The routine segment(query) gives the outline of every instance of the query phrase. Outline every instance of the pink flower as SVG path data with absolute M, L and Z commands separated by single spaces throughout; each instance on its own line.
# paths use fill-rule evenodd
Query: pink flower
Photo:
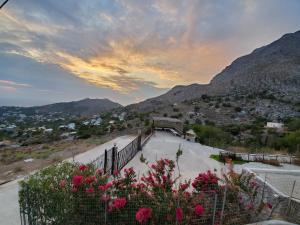
M 136 220 L 141 223 L 143 223 L 150 219 L 152 215 L 152 209 L 150 208 L 141 208 L 137 211 L 136 216 Z
M 109 189 L 111 186 L 112 188 L 113 183 L 112 185 L 112 182 L 110 182 L 104 185 L 99 185 L 98 188 L 100 190 L 105 191 Z
M 86 183 L 89 184 L 93 183 L 96 179 L 96 176 L 88 176 L 85 180 Z
M 183 216 L 183 210 L 180 208 L 176 208 L 175 212 L 176 210 L 176 220 L 180 222 L 181 220 L 182 222 Z
M 189 184 L 187 183 L 182 183 L 184 184 L 180 184 L 180 188 L 183 192 L 184 191 L 189 187 Z
M 104 171 L 102 168 L 97 168 L 96 170 L 96 174 L 102 175 Z
M 87 189 L 86 188 L 86 193 L 90 193 L 88 194 L 94 193 L 94 188 L 92 186 L 90 187 Z
M 246 206 L 246 209 L 249 210 L 253 210 L 254 209 L 254 205 L 252 203 L 248 203 Z
M 65 188 L 67 181 L 65 180 L 61 180 L 59 185 L 61 189 L 62 188 Z
M 113 173 L 113 176 L 118 176 L 119 175 L 119 171 L 117 170 L 116 169 Z
M 82 163 L 79 167 L 79 170 L 83 171 L 89 168 L 87 167 L 89 166 L 87 166 L 83 164 Z
M 74 193 L 75 193 L 79 190 L 75 187 L 74 187 L 70 190 Z
M 204 214 L 204 209 L 202 205 L 197 204 L 194 209 L 195 214 L 198 216 L 200 216 Z
M 272 209 L 272 204 L 268 203 L 266 203 L 266 206 L 270 209 Z
M 112 204 L 113 208 L 119 209 L 122 208 L 124 208 L 126 204 L 127 203 L 126 198 L 118 198 L 113 201 L 113 206 Z
M 72 182 L 74 186 L 78 186 L 82 184 L 83 178 L 83 176 L 79 175 L 75 175 L 77 176 L 73 176 Z
M 102 201 L 106 202 L 110 200 L 111 199 L 109 195 L 102 195 L 100 199 Z

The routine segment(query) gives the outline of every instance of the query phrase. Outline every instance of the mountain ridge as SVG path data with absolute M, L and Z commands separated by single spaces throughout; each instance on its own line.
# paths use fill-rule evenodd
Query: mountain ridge
M 292 101 L 296 102 L 300 101 L 300 72 L 300 30 L 293 33 L 284 34 L 282 37 L 274 41 L 269 44 L 253 50 L 251 53 L 237 58 L 231 64 L 227 66 L 219 73 L 213 77 L 209 84 L 200 84 L 196 83 L 185 86 L 181 85 L 177 85 L 165 93 L 157 97 L 145 100 L 145 101 L 127 106 L 127 108 L 135 108 L 145 110 L 168 103 L 181 102 L 194 99 L 199 98 L 203 95 L 237 95 L 250 94 L 267 93 L 276 97 L 282 98 L 287 101 Z
M 64 102 L 55 103 L 39 106 L 23 107 L 5 106 L 1 106 L 0 109 L 0 114 L 2 110 L 3 111 L 6 111 L 10 109 L 16 109 L 26 114 L 27 113 L 37 112 L 41 114 L 54 113 L 56 112 L 69 114 L 83 116 L 90 116 L 99 113 L 111 111 L 111 110 L 123 107 L 121 104 L 117 103 L 105 98 L 103 99 L 96 99 L 87 98 L 76 101 Z

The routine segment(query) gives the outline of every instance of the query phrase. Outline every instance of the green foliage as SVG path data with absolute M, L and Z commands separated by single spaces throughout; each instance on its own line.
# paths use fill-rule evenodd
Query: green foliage
M 71 193 L 68 191 L 59 190 L 61 180 L 66 180 L 69 185 L 72 178 L 72 174 L 74 170 L 74 165 L 70 163 L 65 162 L 63 163 L 48 167 L 42 170 L 31 176 L 26 180 L 20 182 L 19 200 L 20 206 L 29 215 L 29 220 L 32 221 L 41 216 L 44 222 L 40 224 L 46 224 L 48 219 L 56 222 L 51 224 L 63 224 L 72 206 L 71 201 L 72 203 Z M 38 207 L 35 207 L 40 204 L 44 205 L 43 206 L 43 214 L 41 215 Z M 28 199 L 31 199 L 30 206 L 28 206 Z
M 294 118 L 290 119 L 287 123 L 287 127 L 289 131 L 293 131 L 300 130 L 300 118 Z
M 291 132 L 287 134 L 283 137 L 278 140 L 275 145 L 275 147 L 280 149 L 283 148 L 287 148 L 290 153 L 294 153 L 298 151 L 299 153 L 300 147 L 300 130 L 293 132 Z
M 219 162 L 224 162 L 219 158 L 221 157 L 217 154 L 213 154 L 209 156 L 211 157 L 209 158 L 211 158 Z M 247 163 L 247 161 L 240 159 L 235 159 L 237 160 L 232 160 L 232 163 L 235 164 L 242 164 Z
M 195 125 L 194 124 L 193 129 L 197 135 L 197 137 L 200 143 L 207 145 L 216 146 L 226 146 L 229 142 L 230 144 L 231 139 L 229 134 L 225 132 L 221 129 L 213 126 L 207 125 Z

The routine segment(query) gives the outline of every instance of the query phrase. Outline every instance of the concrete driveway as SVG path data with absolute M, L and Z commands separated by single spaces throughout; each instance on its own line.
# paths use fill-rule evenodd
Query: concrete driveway
M 155 162 L 155 160 L 162 158 L 176 159 L 176 153 L 180 145 L 183 153 L 179 160 L 179 164 L 182 176 L 182 180 L 186 179 L 195 178 L 200 172 L 204 172 L 208 170 L 212 171 L 216 169 L 219 176 L 221 173 L 221 169 L 225 168 L 223 164 L 216 161 L 208 157 L 212 154 L 218 154 L 221 149 L 211 147 L 202 145 L 201 144 L 187 141 L 182 138 L 174 136 L 170 133 L 157 131 L 151 138 L 143 148 L 142 152 L 139 152 L 126 166 L 126 168 L 130 167 L 134 167 L 134 168 L 140 176 L 147 171 L 147 166 L 146 166 L 140 162 L 140 158 L 141 154 L 151 163 Z

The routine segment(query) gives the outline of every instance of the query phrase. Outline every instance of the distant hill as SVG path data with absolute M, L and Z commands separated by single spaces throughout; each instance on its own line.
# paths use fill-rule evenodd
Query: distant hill
M 82 100 L 69 102 L 64 102 L 51 104 L 42 106 L 26 107 L 0 107 L 0 115 L 4 112 L 9 110 L 18 111 L 21 113 L 29 114 L 34 113 L 44 114 L 53 113 L 61 113 L 80 116 L 90 116 L 98 113 L 105 112 L 121 107 L 121 105 L 112 101 L 108 99 L 91 99 L 87 98 Z
M 300 102 L 300 30 L 294 33 L 286 34 L 279 39 L 266 46 L 257 49 L 248 55 L 240 57 L 234 61 L 221 72 L 214 77 L 209 84 L 205 85 L 197 84 L 193 84 L 186 86 L 176 86 L 166 93 L 160 96 L 146 100 L 140 103 L 128 106 L 128 108 L 139 109 L 144 111 L 170 103 L 179 102 L 200 98 L 203 95 L 247 95 L 256 95 L 260 94 L 272 96 L 280 99 L 284 101 Z

